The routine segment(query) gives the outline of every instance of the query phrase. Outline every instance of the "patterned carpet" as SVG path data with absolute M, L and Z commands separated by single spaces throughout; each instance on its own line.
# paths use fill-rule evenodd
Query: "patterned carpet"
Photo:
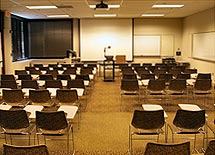
M 102 77 L 97 77 L 92 87 L 88 89 L 86 96 L 81 99 L 81 112 L 80 129 L 77 122 L 77 118 L 75 118 L 74 123 L 75 154 L 80 155 L 124 155 L 128 154 L 128 127 L 131 121 L 132 116 L 135 109 L 142 109 L 141 105 L 144 101 L 143 88 L 141 91 L 141 99 L 139 104 L 136 97 L 132 97 L 132 96 L 120 98 L 120 80 L 117 76 L 114 82 L 104 82 Z M 66 150 L 65 146 L 66 144 L 62 142 L 54 143 L 53 141 L 49 141 L 47 144 L 50 154 L 51 155 L 62 155 L 66 154 L 65 150 Z M 170 103 L 162 105 L 168 115 L 168 119 L 167 122 L 172 122 L 176 111 L 178 108 L 177 104 L 179 100 L 177 99 L 174 101 L 167 101 Z M 204 105 L 200 99 L 197 103 L 201 108 L 205 108 L 207 111 L 209 123 L 215 118 L 214 113 L 214 101 L 211 97 Z M 146 139 L 146 141 L 135 142 L 135 145 L 133 145 L 133 155 L 142 155 L 144 151 L 146 143 L 150 140 Z M 164 142 L 164 134 L 160 138 L 160 143 Z M 189 103 L 195 103 L 191 98 Z M 155 102 L 153 101 L 148 101 L 147 103 Z M 160 101 L 155 103 L 160 104 Z M 5 141 L 1 140 L 2 144 Z M 155 141 L 154 139 L 149 141 Z M 22 143 L 20 141 L 18 144 Z

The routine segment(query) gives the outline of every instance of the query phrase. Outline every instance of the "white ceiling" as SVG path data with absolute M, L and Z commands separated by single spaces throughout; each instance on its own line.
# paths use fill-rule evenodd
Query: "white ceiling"
M 91 4 L 96 4 L 100 3 L 100 0 L 0 0 L 1 10 L 6 10 L 16 15 L 31 19 L 38 19 L 47 18 L 47 15 L 55 15 L 68 14 L 72 18 L 94 18 L 93 14 L 99 13 L 106 14 L 112 13 L 117 14 L 117 18 L 143 18 L 140 14 L 147 13 L 161 13 L 166 15 L 161 18 L 181 18 L 206 10 L 215 6 L 215 0 L 104 0 L 104 3 L 111 4 L 120 4 L 121 7 L 119 9 L 99 10 L 90 9 L 88 5 Z M 170 9 L 156 9 L 151 6 L 155 4 L 184 4 L 184 8 Z M 31 5 L 55 5 L 60 7 L 56 9 L 49 9 L 31 10 L 25 7 Z

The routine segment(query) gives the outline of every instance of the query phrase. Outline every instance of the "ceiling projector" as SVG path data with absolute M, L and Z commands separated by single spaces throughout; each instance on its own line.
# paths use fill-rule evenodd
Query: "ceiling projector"
M 108 4 L 105 4 L 102 0 L 101 3 L 97 4 L 96 3 L 96 8 L 94 9 L 108 9 Z

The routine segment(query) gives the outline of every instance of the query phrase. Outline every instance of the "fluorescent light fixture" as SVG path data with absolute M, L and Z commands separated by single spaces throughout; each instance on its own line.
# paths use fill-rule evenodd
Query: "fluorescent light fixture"
M 120 5 L 108 5 L 108 8 L 111 9 L 115 9 L 120 8 Z M 90 8 L 95 9 L 96 7 L 96 5 L 89 5 Z
M 25 6 L 29 9 L 53 9 L 57 8 L 57 6 Z
M 140 16 L 147 17 L 161 17 L 165 15 L 163 14 L 143 14 Z
M 169 4 L 171 5 L 167 4 L 160 4 L 156 5 L 153 5 L 152 8 L 180 8 L 184 6 L 185 5 L 173 5 Z
M 94 14 L 94 17 L 116 17 L 116 14 Z
M 65 18 L 70 16 L 68 15 L 49 15 L 46 17 L 53 18 Z

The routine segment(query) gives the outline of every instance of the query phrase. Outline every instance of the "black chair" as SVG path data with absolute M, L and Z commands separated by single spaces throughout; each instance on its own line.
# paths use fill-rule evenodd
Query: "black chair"
M 177 79 L 185 79 L 186 80 L 191 78 L 190 74 L 186 73 L 180 73 L 182 74 L 178 74 L 176 78 Z
M 133 114 L 131 125 L 129 125 L 129 150 L 132 154 L 132 141 L 135 140 L 145 140 L 144 138 L 140 138 L 139 136 L 150 135 L 156 135 L 157 137 L 157 141 L 159 141 L 159 135 L 163 133 L 164 133 L 163 128 L 165 123 L 164 112 L 163 110 L 151 111 L 135 110 Z M 137 136 L 139 137 L 134 137 Z
M 59 89 L 58 91 L 57 89 L 56 98 L 57 102 L 58 100 L 58 105 L 74 105 L 79 107 L 80 104 L 77 92 L 77 90 L 63 89 Z
M 211 73 L 198 73 L 197 78 L 198 79 L 211 79 Z
M 20 74 L 22 75 L 18 75 L 18 80 L 32 80 L 32 76 L 29 74 Z
M 58 74 L 57 76 L 57 80 L 71 80 L 71 78 L 69 74 Z
M 148 144 L 147 142 L 146 148 L 144 154 L 145 155 L 189 155 L 191 154 L 190 149 L 190 142 L 179 143 L 175 144 L 174 143 L 170 144 L 162 144 L 149 142 Z
M 170 128 L 172 135 L 172 141 L 174 144 L 174 136 L 175 134 L 182 135 L 186 134 L 190 135 L 194 135 L 194 150 L 198 152 L 197 148 L 196 147 L 196 134 L 203 134 L 204 138 L 203 139 L 205 138 L 205 133 L 204 129 L 205 123 L 205 110 L 195 111 L 188 111 L 179 109 L 177 111 L 172 124 L 169 123 L 168 126 Z
M 205 103 L 206 103 L 208 97 L 209 98 L 210 98 L 212 94 L 212 80 L 210 79 L 197 79 L 194 84 L 194 86 L 192 90 L 193 98 L 195 100 L 199 99 L 198 96 L 203 98 Z
M 39 75 L 39 80 L 54 80 L 53 75 L 49 74 L 41 74 L 43 75 Z
M 1 74 L 0 79 L 1 77 L 1 81 L 6 80 L 15 80 L 15 76 L 12 74 Z
M 3 154 L 6 155 L 49 155 L 48 149 L 46 145 L 39 145 L 23 146 L 15 145 L 3 144 Z
M 2 133 L 3 134 L 5 135 L 5 142 L 7 143 L 7 137 L 6 135 L 10 135 L 10 141 L 12 145 L 12 135 L 28 135 L 28 143 L 30 146 L 30 136 L 33 129 L 33 128 L 32 124 L 30 124 L 28 119 L 27 112 L 24 110 L 0 110 L 0 125 L 3 130 Z
M 123 96 L 129 96 L 133 95 L 137 96 L 138 100 L 138 104 L 140 101 L 140 91 L 138 81 L 137 79 L 123 79 L 121 80 L 120 91 L 121 100 L 121 104 L 120 108 L 122 106 L 122 102 Z
M 50 94 L 48 90 L 45 89 L 41 90 L 43 89 L 39 89 L 35 90 L 29 90 L 29 99 L 31 103 L 31 104 L 40 105 L 47 107 L 49 107 L 54 106 L 55 102 L 54 104 L 54 100 L 52 100 Z
M 46 137 L 49 136 L 61 136 L 66 135 L 67 139 L 67 152 L 69 152 L 69 148 L 70 144 L 69 145 L 70 139 L 70 132 L 72 135 L 72 148 L 74 153 L 74 146 L 73 129 L 73 125 L 67 121 L 64 111 L 36 111 L 36 132 L 38 143 L 39 145 L 39 136 L 42 135 L 44 136 L 45 143 L 46 145 Z
M 24 89 L 22 88 L 27 88 L 32 89 L 30 88 L 35 89 L 39 89 L 39 86 L 36 80 L 22 80 L 21 83 L 21 88 Z
M 2 97 L 2 102 L 3 102 L 9 105 L 14 106 L 23 107 L 27 105 L 28 103 L 28 101 L 24 98 L 24 94 L 21 89 L 3 89 L 2 94 L 3 94 Z
M 215 140 L 211 140 L 209 143 L 209 145 L 208 145 L 205 153 L 203 154 L 206 155 L 215 155 Z
M 166 97 L 165 87 L 166 89 L 165 80 L 161 79 L 150 79 L 148 83 L 146 90 L 145 88 L 145 93 L 146 95 L 144 101 L 151 99 L 151 100 L 159 100 L 157 99 L 161 100 L 161 104 L 163 102 L 165 95 Z M 150 97 L 151 95 L 151 98 Z
M 171 80 L 170 81 L 168 87 L 165 91 L 170 100 L 173 100 L 173 97 L 180 97 L 178 98 L 176 99 L 182 102 L 183 101 L 182 99 L 184 98 L 181 98 L 185 95 L 188 95 L 186 81 L 185 79 L 173 79 Z M 185 97 L 188 99 L 188 96 Z
M 26 70 L 15 70 L 15 75 L 17 75 L 28 74 Z
M 46 80 L 45 83 L 45 88 L 61 88 L 59 89 L 63 88 L 61 80 Z
M 3 88 L 17 89 L 18 89 L 18 88 L 17 84 L 15 80 L 1 80 L 0 83 L 0 87 Z

